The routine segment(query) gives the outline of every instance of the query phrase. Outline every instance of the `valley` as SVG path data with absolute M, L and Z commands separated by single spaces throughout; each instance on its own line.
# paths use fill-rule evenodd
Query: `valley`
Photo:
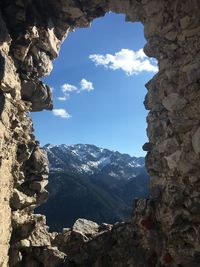
M 72 146 L 62 145 L 58 146 L 46 145 L 43 148 L 46 152 L 48 156 L 50 167 L 49 183 L 47 189 L 49 192 L 49 198 L 47 202 L 37 209 L 38 212 L 46 215 L 48 224 L 51 230 L 60 230 L 65 227 L 71 227 L 77 218 L 84 218 L 95 221 L 98 223 L 113 223 L 126 220 L 130 216 L 133 205 L 134 198 L 144 198 L 148 197 L 149 191 L 149 179 L 144 164 L 144 158 L 131 157 L 130 155 L 97 147 L 93 145 L 85 145 L 80 144 Z

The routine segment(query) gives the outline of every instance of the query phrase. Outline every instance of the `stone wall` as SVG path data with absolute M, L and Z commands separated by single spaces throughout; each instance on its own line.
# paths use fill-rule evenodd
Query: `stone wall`
M 0 5 L 0 118 L 0 167 L 0 266 L 51 267 L 61 266 L 102 267 L 110 266 L 163 267 L 168 266 L 196 267 L 200 266 L 200 214 L 200 119 L 199 115 L 200 93 L 200 2 L 196 0 L 120 0 L 56 0 L 1 0 Z M 144 103 L 149 112 L 147 120 L 149 142 L 143 146 L 147 152 L 146 165 L 151 178 L 151 196 L 149 200 L 140 200 L 135 203 L 136 209 L 129 221 L 112 226 L 106 225 L 100 226 L 80 219 L 72 229 L 66 229 L 61 233 L 49 233 L 44 216 L 34 214 L 34 208 L 46 201 L 48 194 L 45 189 L 48 175 L 48 164 L 45 156 L 39 148 L 39 144 L 34 138 L 31 120 L 26 113 L 30 111 L 40 111 L 44 109 L 52 109 L 52 99 L 49 87 L 40 81 L 41 76 L 49 75 L 52 69 L 52 60 L 58 56 L 60 46 L 68 32 L 78 27 L 88 27 L 93 19 L 102 16 L 109 11 L 126 14 L 127 21 L 141 21 L 144 25 L 144 31 L 147 42 L 144 48 L 146 55 L 157 58 L 160 72 L 146 85 L 148 92 Z

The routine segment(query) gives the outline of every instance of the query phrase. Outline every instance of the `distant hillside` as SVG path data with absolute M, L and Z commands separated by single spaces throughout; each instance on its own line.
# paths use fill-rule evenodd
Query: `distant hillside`
M 132 209 L 132 203 L 134 198 L 147 197 L 149 190 L 149 178 L 146 172 L 144 164 L 144 158 L 139 158 L 106 149 L 99 148 L 93 145 L 85 145 L 80 144 L 72 146 L 64 145 L 57 146 L 49 145 L 45 145 L 44 149 L 47 153 L 50 164 L 50 170 L 49 183 L 47 187 L 50 194 L 48 202 L 37 209 L 37 211 L 46 215 L 48 223 L 52 230 L 59 230 L 64 227 L 68 227 L 72 225 L 76 219 L 81 217 L 95 221 L 99 223 L 105 222 L 112 223 L 126 219 L 129 216 Z

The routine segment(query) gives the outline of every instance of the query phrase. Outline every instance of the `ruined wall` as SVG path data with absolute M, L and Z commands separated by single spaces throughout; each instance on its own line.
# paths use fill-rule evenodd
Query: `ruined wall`
M 55 0 L 1 0 L 0 5 L 0 77 L 1 81 L 0 90 L 0 199 L 0 266 L 30 267 L 85 266 L 150 267 L 159 266 L 200 267 L 200 214 L 200 119 L 199 115 L 200 93 L 200 2 L 196 0 L 125 0 L 121 1 L 111 0 Z M 148 90 L 144 106 L 149 110 L 147 131 L 150 142 L 143 146 L 147 152 L 146 163 L 148 171 L 151 176 L 151 198 L 147 200 L 140 200 L 135 203 L 136 210 L 129 222 L 118 224 L 112 227 L 107 225 L 98 226 L 91 223 L 83 229 L 82 225 L 89 224 L 85 221 L 80 221 L 71 229 L 66 229 L 61 233 L 49 233 L 44 216 L 33 213 L 34 208 L 46 200 L 48 195 L 44 187 L 47 183 L 48 169 L 46 157 L 40 150 L 38 142 L 34 139 L 32 123 L 27 115 L 27 111 L 39 111 L 52 108 L 52 99 L 49 87 L 40 81 L 41 77 L 49 74 L 52 69 L 52 60 L 58 56 L 59 47 L 69 31 L 77 27 L 87 27 L 94 18 L 102 16 L 109 11 L 125 14 L 128 21 L 141 21 L 144 25 L 144 31 L 147 43 L 144 49 L 146 54 L 157 59 L 159 64 L 159 72 L 146 86 Z

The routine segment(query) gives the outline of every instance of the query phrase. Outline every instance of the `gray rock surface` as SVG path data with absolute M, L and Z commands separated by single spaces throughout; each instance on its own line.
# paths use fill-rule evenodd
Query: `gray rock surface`
M 88 235 L 93 235 L 97 233 L 98 233 L 99 225 L 96 223 L 89 220 L 83 219 L 81 219 L 81 218 L 77 220 L 73 226 L 72 230 L 75 232 L 80 232 L 85 235 L 87 236 Z
M 200 100 L 199 82 L 200 78 L 200 2 L 196 0 L 130 0 L 119 1 L 111 0 L 80 1 L 70 0 L 49 1 L 1 0 L 0 6 L 0 155 L 0 266 L 27 267 L 85 266 L 150 267 L 196 267 L 200 266 L 199 226 L 200 180 L 199 130 L 200 120 L 199 112 Z M 61 43 L 70 31 L 78 27 L 88 27 L 94 18 L 103 16 L 108 11 L 125 14 L 128 21 L 141 21 L 144 25 L 144 32 L 147 42 L 145 49 L 146 54 L 158 59 L 159 71 L 147 85 L 148 92 L 145 101 L 145 107 L 149 110 L 147 132 L 149 141 L 146 165 L 151 178 L 151 198 L 147 200 L 139 200 L 135 203 L 136 209 L 129 222 L 115 225 L 109 230 L 87 237 L 82 232 L 67 231 L 56 234 L 49 233 L 43 217 L 33 213 L 33 208 L 46 200 L 47 194 L 43 187 L 48 175 L 48 164 L 45 155 L 40 151 L 38 142 L 34 139 L 32 121 L 26 114 L 31 111 L 53 108 L 49 88 L 38 79 L 52 71 L 52 61 L 58 54 Z M 33 186 L 33 181 L 37 181 L 37 187 Z

